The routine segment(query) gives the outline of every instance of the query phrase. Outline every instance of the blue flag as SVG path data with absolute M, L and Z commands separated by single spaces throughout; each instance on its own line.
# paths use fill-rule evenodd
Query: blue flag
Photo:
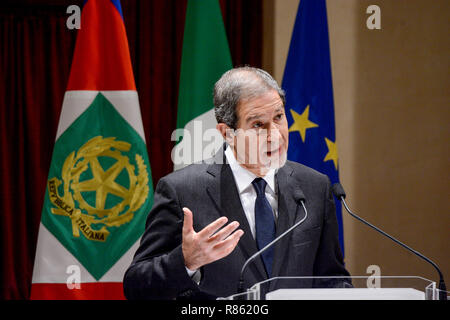
M 297 14 L 291 41 L 283 79 L 282 86 L 286 93 L 286 110 L 289 127 L 289 139 L 288 160 L 299 162 L 315 169 L 325 174 L 329 177 L 332 184 L 339 181 L 338 168 L 338 157 L 335 130 L 334 108 L 329 43 L 326 4 L 326 0 L 301 0 Z M 337 205 L 336 210 L 339 227 L 339 238 L 342 251 L 344 253 L 342 218 L 342 205 Z

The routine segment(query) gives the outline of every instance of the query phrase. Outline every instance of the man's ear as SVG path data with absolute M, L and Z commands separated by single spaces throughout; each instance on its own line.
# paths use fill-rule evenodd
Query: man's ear
M 216 128 L 221 134 L 225 141 L 230 145 L 234 145 L 234 130 L 224 123 L 218 123 L 216 126 Z

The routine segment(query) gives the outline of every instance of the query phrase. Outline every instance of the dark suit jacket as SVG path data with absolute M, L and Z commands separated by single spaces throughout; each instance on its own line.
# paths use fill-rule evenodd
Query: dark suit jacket
M 242 207 L 232 172 L 229 164 L 216 164 L 218 159 L 225 159 L 221 150 L 216 156 L 215 163 L 194 164 L 161 178 L 157 185 L 154 195 L 154 205 L 147 219 L 146 228 L 132 263 L 126 272 L 124 278 L 124 291 L 127 299 L 158 299 L 223 297 L 236 293 L 241 269 L 245 261 L 258 250 Z M 308 217 L 301 225 L 275 245 L 273 271 L 270 277 L 281 276 L 350 276 L 345 269 L 338 239 L 338 228 L 333 197 L 331 192 L 329 179 L 324 175 L 298 163 L 289 161 L 276 173 L 276 184 L 278 199 L 278 215 L 275 233 L 280 234 L 305 215 L 302 206 L 295 201 L 293 196 L 297 188 L 305 194 Z M 234 251 L 226 257 L 201 268 L 202 279 L 198 285 L 188 276 L 185 267 L 181 244 L 182 243 L 183 207 L 188 207 L 193 213 L 194 228 L 196 233 L 221 216 L 226 216 L 229 222 L 238 221 L 244 233 Z M 244 283 L 247 288 L 268 278 L 261 257 L 249 265 L 244 275 Z M 315 285 L 311 280 L 302 286 L 311 287 Z

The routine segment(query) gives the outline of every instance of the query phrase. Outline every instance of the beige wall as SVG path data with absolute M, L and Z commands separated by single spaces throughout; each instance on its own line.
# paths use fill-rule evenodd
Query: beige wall
M 450 286 L 450 207 L 449 203 L 450 187 L 449 145 L 450 129 L 449 56 L 450 2 L 446 0 L 425 1 L 421 0 L 327 0 L 328 13 L 339 159 L 341 181 L 346 189 L 350 206 L 363 217 L 432 259 L 440 266 Z M 419 275 L 436 280 L 436 271 L 430 266 L 344 213 L 344 230 L 347 267 L 353 275 L 364 275 L 368 266 L 374 264 L 379 265 L 383 275 Z M 298 0 L 264 0 L 265 34 L 263 61 L 264 67 L 272 72 L 277 80 L 281 81 L 298 4 Z M 376 3 L 381 9 L 381 30 L 368 30 L 366 26 L 366 7 Z

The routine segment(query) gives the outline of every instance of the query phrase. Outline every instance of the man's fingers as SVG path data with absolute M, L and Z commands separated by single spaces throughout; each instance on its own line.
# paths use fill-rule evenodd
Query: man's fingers
M 184 207 L 183 210 L 184 214 L 183 229 L 183 234 L 186 234 L 192 231 L 193 231 L 193 215 L 189 208 Z
M 224 240 L 221 241 L 215 245 L 214 246 L 214 250 L 217 250 L 222 252 L 222 258 L 232 252 L 236 246 L 238 244 L 239 240 L 244 233 L 242 230 L 238 230 L 232 234 Z
M 208 225 L 199 232 L 198 233 L 199 236 L 205 239 L 207 239 L 217 230 L 225 224 L 229 220 L 225 217 L 221 217 Z
M 239 227 L 239 223 L 236 221 L 234 221 L 210 237 L 208 241 L 212 242 L 216 242 L 221 241 L 225 239 L 235 230 Z

